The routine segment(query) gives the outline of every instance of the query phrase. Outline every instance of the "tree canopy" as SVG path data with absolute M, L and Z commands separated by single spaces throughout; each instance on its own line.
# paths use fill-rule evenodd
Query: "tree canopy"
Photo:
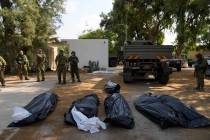
M 113 3 L 113 7 L 112 11 L 107 14 L 101 14 L 102 19 L 101 23 L 101 27 L 105 30 L 111 31 L 116 34 L 117 38 L 117 43 L 120 47 L 125 42 L 126 38 L 129 40 L 149 40 L 153 42 L 158 44 L 162 44 L 165 37 L 163 32 L 168 29 L 177 34 L 175 45 L 175 50 L 178 58 L 185 49 L 189 50 L 195 48 L 199 45 L 203 44 L 208 44 L 209 39 L 208 36 L 210 20 L 210 3 L 206 0 L 154 0 L 115 0 Z
M 0 50 L 4 56 L 7 60 L 10 68 L 14 64 L 14 60 L 17 53 L 20 49 L 28 50 L 28 52 L 32 51 L 39 47 L 46 47 L 48 40 L 50 36 L 55 34 L 57 27 L 61 21 L 60 19 L 61 15 L 64 10 L 63 4 L 65 0 L 7 0 L 0 0 L 0 19 L 1 17 L 0 24 Z

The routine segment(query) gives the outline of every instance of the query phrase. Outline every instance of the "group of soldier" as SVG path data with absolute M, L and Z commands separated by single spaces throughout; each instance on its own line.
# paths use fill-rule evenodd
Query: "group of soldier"
M 57 56 L 55 60 L 57 67 L 58 84 L 66 84 L 66 75 L 68 67 L 68 63 L 70 63 L 71 72 L 72 82 L 75 82 L 75 74 L 79 83 L 80 82 L 81 82 L 79 74 L 79 70 L 78 66 L 79 60 L 74 51 L 71 52 L 71 56 L 69 58 L 64 55 L 64 51 L 62 50 L 60 50 L 58 55 Z M 62 81 L 63 78 L 63 83 Z
M 65 55 L 63 50 L 60 50 L 58 55 L 56 57 L 55 61 L 57 66 L 57 70 L 58 84 L 66 84 L 66 75 L 68 68 L 69 64 L 70 66 L 71 72 L 72 82 L 75 82 L 75 75 L 79 83 L 80 82 L 81 82 L 79 74 L 79 71 L 78 66 L 79 60 L 74 51 L 71 52 L 71 56 L 69 58 Z M 200 53 L 196 55 L 195 70 L 194 75 L 196 80 L 197 86 L 195 89 L 199 91 L 204 91 L 204 84 L 205 72 L 207 67 L 207 63 L 203 56 Z M 16 62 L 18 73 L 20 80 L 23 80 L 23 75 L 25 79 L 25 80 L 29 80 L 28 75 L 28 70 L 29 62 L 27 56 L 23 53 L 22 49 L 17 56 L 16 58 Z M 45 68 L 46 56 L 44 52 L 40 49 L 39 49 L 36 55 L 36 64 L 37 78 L 37 82 L 44 81 L 45 81 Z M 0 55 L 0 81 L 3 87 L 4 86 L 5 86 L 4 72 L 6 67 L 6 62 Z M 41 80 L 40 78 L 41 75 Z
M 79 60 L 74 51 L 72 51 L 71 55 L 69 58 L 65 55 L 63 50 L 60 50 L 58 55 L 57 55 L 55 60 L 57 68 L 56 71 L 57 71 L 58 83 L 59 84 L 66 84 L 66 74 L 68 69 L 69 63 L 70 65 L 72 81 L 73 82 L 75 82 L 75 74 L 79 83 L 80 82 L 81 82 L 79 74 L 79 70 L 78 66 Z M 27 57 L 22 50 L 21 50 L 17 56 L 15 61 L 18 74 L 20 80 L 26 79 L 24 80 L 29 80 L 28 72 L 29 68 L 29 61 Z M 36 66 L 37 82 L 45 81 L 45 73 L 46 67 L 45 69 L 46 61 L 46 56 L 42 49 L 40 49 L 37 51 L 36 58 Z M 3 87 L 4 85 L 5 87 L 5 80 L 4 75 L 5 69 L 7 64 L 3 57 L 0 56 L 0 81 Z M 63 77 L 63 82 L 61 81 L 61 77 Z

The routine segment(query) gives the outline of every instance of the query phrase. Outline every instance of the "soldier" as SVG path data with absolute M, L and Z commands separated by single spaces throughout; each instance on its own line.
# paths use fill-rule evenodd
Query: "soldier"
M 207 62 L 206 61 L 203 57 L 202 54 L 200 54 L 200 53 L 196 55 L 195 71 L 194 74 L 196 79 L 197 85 L 198 86 L 194 89 L 201 91 L 204 91 L 204 79 L 207 66 Z
M 72 82 L 75 82 L 75 74 L 79 83 L 80 82 L 81 82 L 79 74 L 78 64 L 79 62 L 78 56 L 77 58 L 75 51 L 73 51 L 72 50 L 71 55 L 69 58 L 70 65 L 71 71 Z
M 57 55 L 55 60 L 57 68 L 58 83 L 61 84 L 61 77 L 63 74 L 63 84 L 66 84 L 66 78 L 67 64 L 67 60 L 68 58 L 64 55 L 64 51 L 62 50 L 60 50 L 58 55 Z
M 28 75 L 28 71 L 29 63 L 28 59 L 26 55 L 25 56 L 22 50 L 21 50 L 16 58 L 17 70 L 18 68 L 18 73 L 20 80 L 23 80 L 23 74 L 25 76 L 25 80 L 29 80 Z
M 37 69 L 37 82 L 40 82 L 40 74 L 42 77 L 42 81 L 45 81 L 45 68 L 46 56 L 43 52 L 42 49 L 39 49 L 37 55 L 36 55 Z
M 6 61 L 0 56 L 0 81 L 3 87 L 4 85 L 5 87 L 4 73 L 6 65 Z

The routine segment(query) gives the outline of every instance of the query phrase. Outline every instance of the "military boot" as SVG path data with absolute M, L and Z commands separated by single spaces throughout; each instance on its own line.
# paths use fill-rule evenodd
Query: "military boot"
M 3 88 L 4 87 L 7 85 L 5 85 L 5 81 L 2 81 L 1 83 Z

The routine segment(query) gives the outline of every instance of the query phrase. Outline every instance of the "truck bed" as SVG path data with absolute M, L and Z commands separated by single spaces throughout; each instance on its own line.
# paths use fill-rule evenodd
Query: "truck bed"
M 124 59 L 171 59 L 172 57 L 173 46 L 169 45 L 159 45 L 161 46 L 155 45 L 144 45 L 133 44 L 129 45 L 126 45 L 124 48 Z

